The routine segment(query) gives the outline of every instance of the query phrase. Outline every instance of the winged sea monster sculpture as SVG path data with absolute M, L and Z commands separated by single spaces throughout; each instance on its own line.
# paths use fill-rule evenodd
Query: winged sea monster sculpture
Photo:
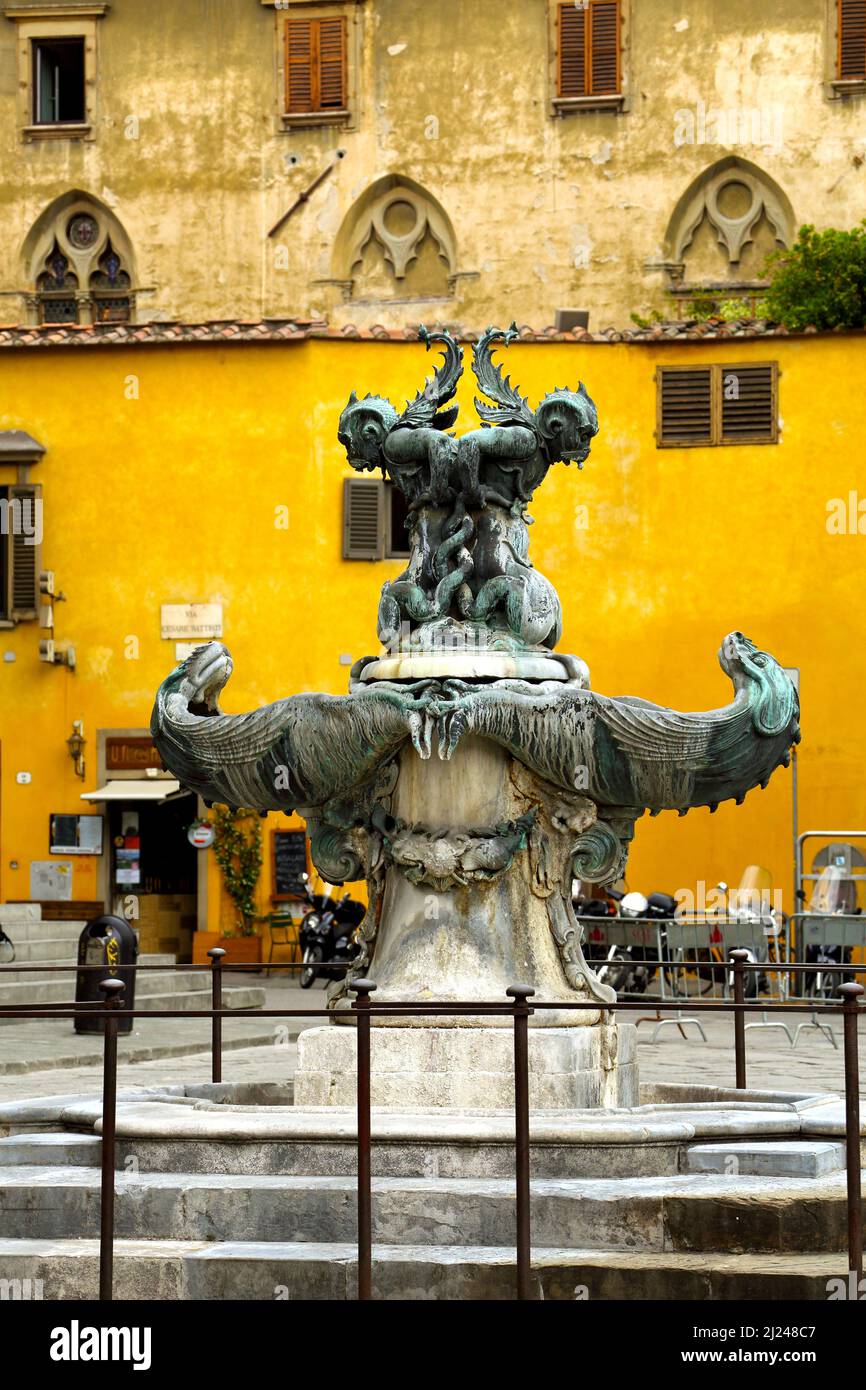
M 480 427 L 455 438 L 456 406 L 449 407 L 463 369 L 462 350 L 448 333 L 418 331 L 423 342 L 444 349 L 441 365 L 401 414 L 382 396 L 349 397 L 337 431 L 353 470 L 382 471 L 407 497 L 411 554 L 404 572 L 383 586 L 377 619 L 383 653 L 355 663 L 347 695 L 302 694 L 240 716 L 220 712 L 219 699 L 233 668 L 229 652 L 215 641 L 199 648 L 167 677 L 157 693 L 151 728 L 166 767 L 207 802 L 300 813 L 308 822 L 313 862 L 327 882 L 366 880 L 369 901 L 353 976 L 372 974 L 382 999 L 492 999 L 518 978 L 534 986 L 540 999 L 608 1003 L 615 996 L 586 966 L 571 902 L 572 877 L 608 884 L 622 875 L 636 820 L 644 813 L 717 805 L 765 784 L 799 738 L 797 693 L 777 661 L 738 631 L 725 636 L 717 657 L 734 690 L 730 704 L 708 712 L 680 713 L 631 696 L 608 697 L 591 690 L 585 662 L 554 651 L 562 628 L 557 591 L 529 560 L 527 506 L 553 465 L 586 462 L 599 421 L 585 387 L 554 389 L 533 411 L 491 355 L 517 335 L 490 327 L 472 347 Z M 537 1025 L 591 1025 L 601 1013 L 590 1010 L 534 1015 Z M 346 983 L 331 989 L 338 1008 Z

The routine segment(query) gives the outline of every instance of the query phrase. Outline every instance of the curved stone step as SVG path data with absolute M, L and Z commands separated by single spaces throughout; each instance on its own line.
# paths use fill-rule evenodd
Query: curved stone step
M 797 1184 L 778 1179 L 693 1176 L 621 1180 L 535 1180 L 531 1186 L 532 1240 L 541 1247 L 670 1252 L 819 1253 L 847 1247 L 845 1175 L 837 1174 L 825 1180 Z M 126 1239 L 321 1242 L 352 1242 L 357 1229 L 356 1184 L 354 1178 L 146 1173 L 133 1166 L 118 1171 L 116 1181 L 116 1232 Z M 373 1239 L 388 1245 L 505 1246 L 515 1239 L 515 1186 L 513 1180 L 379 1178 L 373 1181 Z M 79 1166 L 38 1167 L 24 1164 L 0 1168 L 0 1228 L 7 1237 L 46 1239 L 98 1235 L 100 1178 L 97 1170 Z M 8 1163 L 17 1146 L 0 1141 L 0 1162 Z
M 532 1250 L 531 1283 L 535 1298 L 560 1301 L 625 1299 L 746 1301 L 753 1300 L 825 1300 L 847 1282 L 847 1258 L 840 1254 L 725 1256 L 548 1248 Z M 120 1241 L 115 1244 L 114 1295 L 117 1300 L 345 1300 L 357 1297 L 355 1244 L 239 1243 L 230 1242 Z M 373 1297 L 386 1300 L 511 1300 L 515 1297 L 516 1265 L 513 1247 L 377 1246 L 373 1250 Z M 98 1291 L 98 1242 L 91 1239 L 28 1240 L 0 1239 L 0 1268 L 6 1281 L 39 1281 L 37 1296 L 47 1301 L 95 1299 Z

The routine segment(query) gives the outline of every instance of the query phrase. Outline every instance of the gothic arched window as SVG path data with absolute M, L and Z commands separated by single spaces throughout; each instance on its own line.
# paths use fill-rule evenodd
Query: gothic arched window
M 352 298 L 423 300 L 427 298 L 444 298 L 453 294 L 452 278 L 457 270 L 457 250 L 454 230 L 443 208 L 427 191 L 410 179 L 392 175 L 377 181 L 362 194 L 345 217 L 335 244 L 335 263 L 339 280 L 350 286 Z
M 96 269 L 91 274 L 89 280 L 93 305 L 94 322 L 129 321 L 131 304 L 130 292 L 131 282 L 128 273 L 122 268 L 121 259 L 109 240 Z
M 35 294 L 27 299 L 38 323 L 80 323 L 129 321 L 133 316 L 135 301 L 131 246 L 119 221 L 107 208 L 83 194 L 73 193 L 64 196 L 44 212 L 32 229 L 25 243 L 24 252 Z
M 79 284 L 78 278 L 70 268 L 68 259 L 55 241 L 45 261 L 45 267 L 37 279 L 37 293 L 40 311 L 40 322 L 45 323 L 79 322 L 78 293 Z

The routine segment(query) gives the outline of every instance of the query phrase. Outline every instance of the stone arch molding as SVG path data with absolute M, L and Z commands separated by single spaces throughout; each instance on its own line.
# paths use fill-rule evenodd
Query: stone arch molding
M 707 218 L 732 266 L 738 265 L 744 248 L 764 213 L 779 244 L 784 247 L 791 245 L 795 234 L 795 220 L 791 203 L 778 184 L 757 166 L 736 156 L 731 156 L 704 170 L 679 199 L 669 222 L 665 240 L 666 260 L 675 266 L 683 264 L 684 255 L 700 225 Z M 718 204 L 723 189 L 732 184 L 744 186 L 752 196 L 749 207 L 739 216 L 725 215 Z
M 75 189 L 62 194 L 46 207 L 33 224 L 24 240 L 21 250 L 22 271 L 27 283 L 35 287 L 56 242 L 81 287 L 87 286 L 109 244 L 119 257 L 132 285 L 137 285 L 134 253 L 132 244 L 121 222 L 111 209 L 99 199 L 81 190 Z M 96 223 L 96 234 L 85 246 L 70 239 L 69 229 L 77 215 L 88 216 Z
M 350 281 L 371 239 L 376 239 L 397 281 L 404 280 L 428 233 L 432 238 L 449 277 L 457 273 L 457 253 L 456 238 L 450 220 L 439 202 L 419 184 L 404 176 L 390 175 L 378 180 L 363 192 L 346 214 L 335 243 L 335 274 L 341 281 Z M 399 233 L 388 225 L 388 211 L 399 204 L 408 205 L 414 215 L 414 223 Z

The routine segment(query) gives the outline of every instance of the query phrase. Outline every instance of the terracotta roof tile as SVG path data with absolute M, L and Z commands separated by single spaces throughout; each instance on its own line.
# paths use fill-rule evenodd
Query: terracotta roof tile
M 387 328 L 380 323 L 364 329 L 350 323 L 338 327 L 320 319 L 268 318 L 259 320 L 213 320 L 197 323 L 167 321 L 132 324 L 118 323 L 87 325 L 68 324 L 28 325 L 0 325 L 0 348 L 68 348 L 77 349 L 152 345 L 303 341 L 310 337 L 337 340 L 416 341 L 417 326 L 413 324 L 400 328 Z M 655 323 L 642 327 L 635 325 L 618 328 L 610 325 L 595 332 L 579 327 L 561 332 L 551 325 L 537 330 L 525 324 L 518 329 L 520 341 L 605 344 L 626 342 L 651 344 L 736 339 L 760 339 L 793 336 L 786 328 L 766 320 L 747 319 L 732 321 L 710 319 Z M 479 329 L 450 326 L 456 337 L 467 343 L 478 341 Z M 863 334 L 866 330 L 833 329 L 833 333 Z M 820 335 L 812 325 L 799 335 Z

